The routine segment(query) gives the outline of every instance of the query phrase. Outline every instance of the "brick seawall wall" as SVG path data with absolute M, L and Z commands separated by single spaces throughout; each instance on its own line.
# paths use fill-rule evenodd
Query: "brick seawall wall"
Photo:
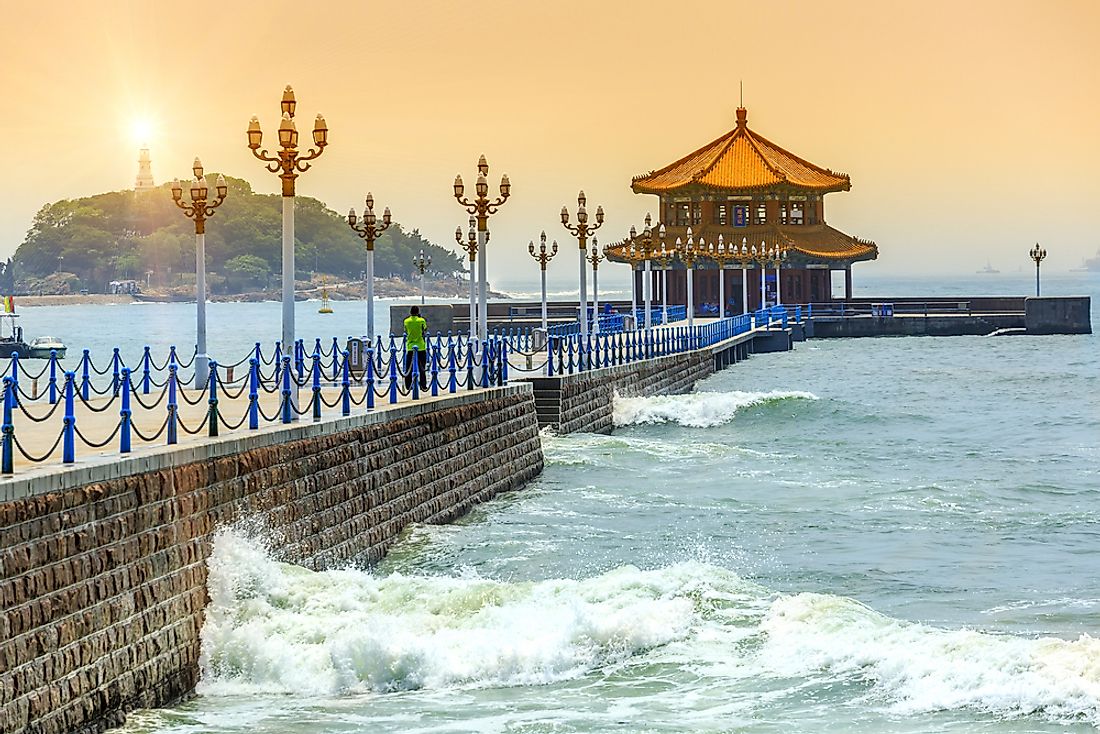
M 125 710 L 168 704 L 191 691 L 198 680 L 199 635 L 207 596 L 205 585 L 212 535 L 219 527 L 247 517 L 270 530 L 285 560 L 316 569 L 377 560 L 411 522 L 443 523 L 501 492 L 518 487 L 541 473 L 543 461 L 531 387 L 521 383 L 486 394 L 472 394 L 368 415 L 278 430 L 72 472 L 65 478 L 38 477 L 38 488 L 48 481 L 51 491 L 34 492 L 34 481 L 4 487 L 0 507 L 0 732 L 47 734 L 97 731 L 122 722 Z

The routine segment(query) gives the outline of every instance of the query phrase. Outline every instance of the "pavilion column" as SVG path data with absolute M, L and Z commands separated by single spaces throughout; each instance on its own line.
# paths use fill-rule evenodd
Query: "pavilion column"
M 845 296 L 846 300 L 852 300 L 852 276 L 851 263 L 845 266 Z

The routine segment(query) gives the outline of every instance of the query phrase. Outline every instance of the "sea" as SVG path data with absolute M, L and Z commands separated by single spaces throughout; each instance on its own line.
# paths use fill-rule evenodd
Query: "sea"
M 176 707 L 131 713 L 125 734 L 485 733 L 692 732 L 1096 732 L 1100 720 L 1100 334 L 1087 335 L 810 340 L 789 353 L 759 355 L 700 382 L 692 394 L 617 399 L 613 434 L 542 435 L 546 471 L 523 489 L 498 497 L 451 525 L 412 527 L 379 566 L 314 572 L 280 561 L 261 528 L 225 527 L 213 543 L 198 695 Z M 186 303 L 22 309 L 26 332 L 49 333 L 96 350 L 166 348 L 194 311 Z M 1035 283 L 1026 272 L 997 275 L 857 279 L 857 297 L 1027 294 Z M 210 308 L 212 352 L 240 353 L 260 338 L 277 339 L 278 304 L 213 304 Z M 314 303 L 299 304 L 299 333 L 326 337 L 358 333 L 363 304 L 338 302 L 333 317 L 319 317 Z M 1044 295 L 1091 294 L 1093 326 L 1100 331 L 1100 273 L 1044 275 Z M 530 284 L 517 283 L 512 291 L 530 297 Z

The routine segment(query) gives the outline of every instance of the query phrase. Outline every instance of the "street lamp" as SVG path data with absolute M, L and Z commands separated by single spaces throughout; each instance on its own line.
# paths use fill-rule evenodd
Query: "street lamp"
M 304 154 L 298 150 L 298 134 L 294 121 L 296 102 L 291 85 L 286 85 L 280 105 L 281 119 L 278 131 L 278 140 L 280 148 L 275 155 L 269 155 L 266 149 L 261 150 L 262 132 L 258 119 L 255 115 L 250 120 L 247 131 L 248 145 L 256 158 L 267 164 L 267 170 L 278 175 L 282 182 L 282 341 L 284 352 L 293 354 L 295 342 L 294 314 L 295 294 L 294 203 L 296 178 L 311 167 L 310 161 L 319 157 L 327 145 L 328 127 L 322 115 L 317 115 L 313 131 L 313 141 L 317 148 L 311 148 Z
M 195 364 L 195 386 L 202 386 L 207 383 L 209 376 L 209 358 L 207 352 L 206 325 L 205 223 L 206 219 L 214 215 L 215 209 L 222 204 L 227 195 L 227 186 L 224 177 L 219 174 L 216 183 L 216 197 L 213 201 L 208 200 L 208 186 L 200 159 L 196 157 L 193 164 L 194 179 L 190 185 L 190 204 L 183 199 L 183 186 L 179 180 L 175 179 L 171 186 L 172 199 L 188 218 L 194 220 L 196 240 L 196 293 L 197 315 L 197 338 Z
M 693 327 L 694 311 L 693 274 L 696 260 L 706 248 L 702 238 L 699 243 L 698 250 L 695 242 L 692 227 L 687 227 L 687 243 L 682 243 L 680 238 L 677 238 L 675 250 L 677 256 L 685 266 L 687 290 L 686 299 L 686 305 L 688 324 L 689 328 Z
M 424 277 L 426 269 L 431 265 L 431 256 L 425 254 L 422 248 L 416 257 L 413 258 L 413 266 L 419 271 L 420 287 L 421 305 L 425 305 L 424 284 Z
M 767 264 L 776 269 L 776 306 L 781 305 L 781 283 L 780 285 L 781 275 L 780 270 L 782 265 L 786 260 L 788 254 L 786 249 L 777 244 L 769 250 Z
M 529 254 L 539 263 L 541 280 L 541 298 L 542 328 L 545 333 L 548 328 L 548 316 L 546 282 L 546 271 L 547 265 L 558 252 L 558 244 L 554 240 L 549 252 L 546 243 L 547 237 L 544 230 L 540 235 L 540 243 L 537 252 L 533 241 L 529 243 Z
M 654 253 L 651 259 L 654 264 L 661 272 L 661 295 L 662 323 L 668 324 L 668 307 L 667 282 L 668 266 L 671 264 L 674 254 L 668 250 L 664 240 L 666 231 L 665 227 L 662 223 L 658 229 L 658 238 L 660 249 L 656 249 L 657 242 L 654 246 Z
M 470 277 L 469 339 L 476 342 L 477 315 L 476 304 L 476 294 L 475 262 L 477 257 L 479 238 L 479 233 L 476 227 L 478 221 L 471 215 L 467 237 L 464 239 L 461 227 L 456 227 L 455 238 L 460 247 L 468 253 Z M 485 241 L 488 241 L 488 232 L 485 232 Z
M 719 319 L 725 318 L 725 310 L 726 304 L 724 271 L 729 263 L 737 259 L 737 248 L 732 244 L 727 248 L 724 240 L 724 236 L 720 234 L 716 243 L 710 243 L 709 256 L 717 263 L 719 284 Z
M 376 241 L 381 235 L 392 223 L 390 208 L 385 207 L 380 223 L 374 211 L 374 200 L 372 195 L 369 191 L 366 197 L 361 224 L 358 224 L 358 219 L 354 208 L 349 210 L 348 223 L 355 233 L 365 241 L 367 254 L 366 269 L 367 305 L 367 342 L 369 348 L 373 348 L 375 337 L 374 310 L 374 246 Z
M 755 248 L 750 252 L 747 242 L 747 238 L 743 238 L 740 250 L 735 245 L 731 246 L 731 255 L 733 259 L 737 261 L 741 269 L 742 295 L 742 314 L 748 314 L 748 289 L 747 278 L 748 266 L 755 260 Z
M 1030 257 L 1034 260 L 1036 267 L 1036 297 L 1040 297 L 1040 262 L 1046 257 L 1047 252 L 1044 248 L 1040 248 L 1040 246 L 1037 242 L 1034 247 L 1030 251 Z
M 456 176 L 453 186 L 455 200 L 476 218 L 477 234 L 477 245 L 481 252 L 481 258 L 478 264 L 478 332 L 482 340 L 487 339 L 487 273 L 486 246 L 489 238 L 487 224 L 489 216 L 496 213 L 510 196 L 510 182 L 507 174 L 503 175 L 499 187 L 500 197 L 494 200 L 488 199 L 488 190 L 487 177 L 489 169 L 485 156 L 481 154 L 478 164 L 478 174 L 475 187 L 476 198 L 472 201 L 464 197 L 464 185 L 460 174 Z M 474 275 L 471 267 L 471 282 Z M 475 260 L 471 252 L 471 263 Z M 475 333 L 472 328 L 471 333 L 472 339 Z
M 640 236 L 633 224 L 629 231 L 633 263 L 635 257 L 643 262 L 643 294 L 645 310 L 644 323 L 644 329 L 652 329 L 651 286 L 651 264 L 650 259 L 655 252 L 652 228 L 652 220 L 651 215 L 647 213 L 644 222 L 644 226 Z
M 768 260 L 767 247 L 766 242 L 762 240 L 759 251 L 754 245 L 750 250 L 754 262 L 760 266 L 760 309 L 766 308 L 767 304 L 766 299 L 766 268 Z
M 588 336 L 586 279 L 587 238 L 602 226 L 604 219 L 604 214 L 602 206 L 597 207 L 595 220 L 595 224 L 590 224 L 586 207 L 586 197 L 582 189 L 578 195 L 577 224 L 573 225 L 569 223 L 570 215 L 567 209 L 564 205 L 560 213 L 562 225 L 573 235 L 577 238 L 579 247 L 580 281 L 579 300 L 581 312 L 580 318 L 581 336 L 582 344 L 586 341 Z
M 605 259 L 600 252 L 597 238 L 593 236 L 591 250 L 587 257 L 587 261 L 591 263 L 593 271 L 593 326 L 592 331 L 594 335 L 599 333 L 599 312 L 598 289 L 598 266 L 601 261 Z

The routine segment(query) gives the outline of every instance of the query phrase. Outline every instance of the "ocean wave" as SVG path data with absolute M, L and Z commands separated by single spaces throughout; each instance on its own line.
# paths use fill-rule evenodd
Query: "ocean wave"
M 200 693 L 209 696 L 273 693 L 313 697 L 360 691 L 380 692 L 538 685 L 579 678 L 595 671 L 672 665 L 716 683 L 752 678 L 792 686 L 854 684 L 897 714 L 966 709 L 1011 717 L 1033 715 L 1049 719 L 1100 723 L 1100 641 L 1086 635 L 1072 641 L 943 629 L 887 617 L 850 598 L 816 593 L 780 594 L 743 579 L 734 572 L 697 560 L 646 571 L 627 565 L 586 579 L 509 582 L 485 579 L 469 568 L 462 576 L 378 575 L 351 569 L 317 572 L 274 561 L 260 543 L 229 530 L 215 537 L 208 584 L 211 599 L 202 632 Z
M 794 399 L 818 400 L 817 395 L 802 391 L 773 391 L 765 392 L 730 391 L 726 392 L 699 392 L 680 395 L 639 397 L 627 398 L 616 396 L 614 402 L 613 419 L 616 426 L 648 424 L 675 423 L 686 427 L 705 428 L 727 423 L 743 408 Z

